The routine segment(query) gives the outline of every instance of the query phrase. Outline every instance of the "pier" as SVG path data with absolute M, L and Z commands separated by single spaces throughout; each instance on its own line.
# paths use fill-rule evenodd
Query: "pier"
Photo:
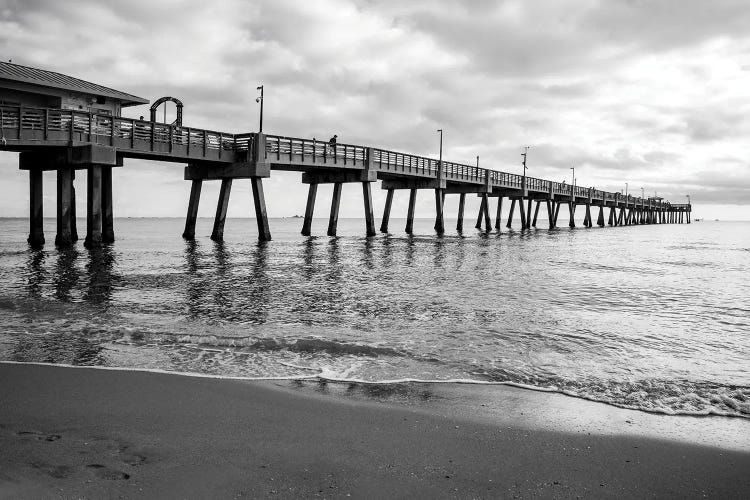
M 674 204 L 659 198 L 645 198 L 562 183 L 363 145 L 327 143 L 310 139 L 258 133 L 230 133 L 182 126 L 182 102 L 175 123 L 156 123 L 154 105 L 149 120 L 118 117 L 121 106 L 148 103 L 143 99 L 105 88 L 107 98 L 118 103 L 114 109 L 99 109 L 93 104 L 109 102 L 98 95 L 86 109 L 8 104 L 9 99 L 0 99 L 0 150 L 18 152 L 20 168 L 29 172 L 29 243 L 37 248 L 46 242 L 42 226 L 43 193 L 42 184 L 43 172 L 57 172 L 57 228 L 55 245 L 68 246 L 78 239 L 75 217 L 75 171 L 87 170 L 86 247 L 92 247 L 114 241 L 112 186 L 114 173 L 129 157 L 184 164 L 184 178 L 191 186 L 183 237 L 195 238 L 195 226 L 203 181 L 221 181 L 221 185 L 211 239 L 221 241 L 233 180 L 250 179 L 260 241 L 271 240 L 262 181 L 278 170 L 302 172 L 302 183 L 309 185 L 302 235 L 310 235 L 318 184 L 333 184 L 333 195 L 327 234 L 335 237 L 343 183 L 361 183 L 366 236 L 376 235 L 375 210 L 372 200 L 372 185 L 378 181 L 387 194 L 379 231 L 388 233 L 394 192 L 407 191 L 409 198 L 405 232 L 412 233 L 417 193 L 421 191 L 435 200 L 435 230 L 438 235 L 445 232 L 444 204 L 446 195 L 459 195 L 457 231 L 464 229 L 466 194 L 481 197 L 475 227 L 486 232 L 512 226 L 514 213 L 519 212 L 521 230 L 530 230 L 539 224 L 553 230 L 560 224 L 604 227 L 691 222 L 691 204 Z M 7 90 L 23 102 L 22 80 L 2 79 L 18 69 L 52 73 L 0 62 L 0 93 Z M 68 77 L 82 93 L 103 92 L 90 83 Z M 504 198 L 509 211 L 503 214 Z

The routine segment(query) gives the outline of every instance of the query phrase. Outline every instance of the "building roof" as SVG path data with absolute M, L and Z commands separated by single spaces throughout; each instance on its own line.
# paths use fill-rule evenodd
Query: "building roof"
M 86 94 L 109 97 L 121 101 L 121 106 L 129 106 L 141 104 L 148 104 L 148 100 L 116 90 L 56 72 L 24 66 L 7 62 L 0 62 L 0 79 L 33 84 L 41 86 L 78 92 Z

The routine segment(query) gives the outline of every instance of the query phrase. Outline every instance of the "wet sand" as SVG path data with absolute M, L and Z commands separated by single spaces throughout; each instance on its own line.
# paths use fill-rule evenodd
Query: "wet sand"
M 748 422 L 737 419 L 654 416 L 559 396 L 510 388 L 423 384 L 375 386 L 222 380 L 153 373 L 0 363 L 0 498 L 217 498 L 384 497 L 407 498 L 590 497 L 701 497 L 742 498 L 750 489 L 750 454 L 746 447 Z M 734 446 L 706 446 L 715 441 L 710 429 Z

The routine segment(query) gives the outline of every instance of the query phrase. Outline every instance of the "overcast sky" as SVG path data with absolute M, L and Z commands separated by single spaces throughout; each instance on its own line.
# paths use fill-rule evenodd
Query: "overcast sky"
M 473 165 L 477 154 L 483 167 L 519 173 L 522 147 L 530 144 L 529 176 L 569 182 L 573 165 L 580 185 L 620 191 L 628 181 L 630 193 L 662 196 L 680 204 L 690 193 L 697 216 L 750 219 L 750 5 L 747 0 L 581 1 L 396 0 L 254 1 L 120 1 L 0 0 L 0 59 L 60 72 L 153 100 L 169 94 L 185 102 L 184 125 L 236 133 L 257 130 L 256 85 L 265 84 L 265 132 L 326 139 L 337 132 L 340 142 L 369 145 L 437 157 L 439 128 L 444 129 L 444 158 Z M 115 216 L 184 216 L 189 190 L 180 165 L 130 160 L 115 172 Z M 25 216 L 28 211 L 28 176 L 17 169 L 17 154 L 0 152 L 0 216 Z M 270 217 L 304 213 L 306 187 L 300 183 L 300 174 L 274 172 L 265 187 Z M 236 181 L 230 203 L 230 217 L 251 214 L 250 181 Z M 362 215 L 361 189 L 345 185 L 341 216 Z M 205 183 L 199 215 L 210 216 L 214 213 L 219 183 Z M 45 175 L 45 215 L 54 216 L 54 174 Z M 435 209 L 431 194 L 419 194 L 418 216 L 430 216 Z M 316 216 L 327 216 L 330 188 L 320 189 Z M 405 217 L 407 194 L 396 193 L 393 217 Z M 125 116 L 148 115 L 148 105 L 125 109 Z M 384 196 L 378 186 L 373 196 L 380 212 Z M 446 208 L 452 216 L 456 202 L 449 196 Z M 78 192 L 85 193 L 82 173 Z

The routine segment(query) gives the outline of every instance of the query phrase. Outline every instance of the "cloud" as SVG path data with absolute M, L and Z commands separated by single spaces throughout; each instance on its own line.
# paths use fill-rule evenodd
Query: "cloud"
M 450 0 L 443 2 L 414 1 L 324 0 L 308 2 L 277 0 L 204 2 L 0 0 L 0 57 L 69 74 L 151 99 L 170 94 L 185 102 L 185 124 L 228 132 L 248 132 L 257 128 L 256 85 L 265 84 L 265 131 L 284 135 L 326 138 L 336 132 L 342 141 L 437 157 L 437 128 L 444 129 L 444 158 L 473 165 L 478 154 L 482 166 L 518 173 L 522 146 L 532 145 L 529 157 L 530 175 L 568 180 L 573 164 L 581 184 L 620 190 L 626 182 L 683 198 L 688 190 L 696 199 L 747 204 L 750 121 L 750 11 L 743 1 L 528 1 Z M 178 168 L 162 168 L 150 162 L 130 161 L 118 172 L 119 214 L 183 215 L 188 188 Z M 304 200 L 305 190 L 297 174 L 275 173 L 265 192 L 271 216 L 293 215 L 303 209 L 288 200 Z M 0 169 L 10 172 L 0 189 L 0 215 L 25 215 L 26 186 L 13 154 L 0 153 Z M 230 215 L 248 214 L 248 193 L 237 187 L 230 205 Z M 355 202 L 342 208 L 342 216 L 360 216 L 361 208 Z M 730 164 L 737 170 L 728 187 L 720 172 Z M 417 213 L 427 216 L 433 210 L 426 196 Z M 146 107 L 125 110 L 129 116 L 148 115 Z M 211 216 L 213 202 L 201 206 Z M 382 203 L 384 197 L 376 190 L 375 203 Z M 140 192 L 137 202 L 125 193 Z

